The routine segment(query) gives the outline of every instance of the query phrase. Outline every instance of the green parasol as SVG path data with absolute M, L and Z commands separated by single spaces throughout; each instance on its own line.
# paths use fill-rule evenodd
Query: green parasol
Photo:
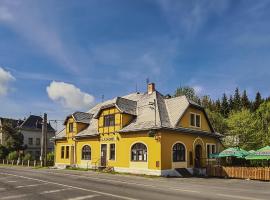
M 218 158 L 219 157 L 219 153 L 211 153 L 213 154 L 209 154 L 209 158 L 213 158 L 211 159 Z
M 251 160 L 270 160 L 270 146 L 265 146 L 267 147 L 264 147 L 256 151 L 245 157 L 246 159 Z
M 249 153 L 246 151 L 238 147 L 232 147 L 224 150 L 220 153 L 219 153 L 218 157 L 220 158 L 225 157 L 233 157 L 242 158 L 248 155 Z

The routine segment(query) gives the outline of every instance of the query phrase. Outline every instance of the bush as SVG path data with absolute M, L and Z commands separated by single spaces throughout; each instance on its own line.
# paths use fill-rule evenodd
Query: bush
M 17 160 L 19 156 L 18 152 L 16 151 L 12 151 L 14 152 L 10 152 L 7 157 L 8 160 Z
M 28 153 L 24 155 L 23 160 L 23 161 L 27 161 L 32 159 L 32 157 L 30 153 Z
M 5 146 L 1 145 L 0 146 L 0 159 L 2 159 L 6 158 L 7 154 L 8 156 L 9 151 L 8 150 Z
M 54 162 L 54 152 L 51 152 L 47 154 L 47 161 L 52 162 Z

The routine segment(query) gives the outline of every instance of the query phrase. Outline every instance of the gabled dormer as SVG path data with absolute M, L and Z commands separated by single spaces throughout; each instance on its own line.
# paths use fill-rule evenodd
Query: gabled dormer
M 72 114 L 68 116 L 67 116 L 64 122 L 64 124 L 66 128 L 66 136 L 69 138 L 75 136 L 75 135 L 88 127 L 91 119 L 93 116 L 92 114 L 81 112 L 76 112 Z
M 207 115 L 205 111 L 202 107 L 194 105 L 193 106 L 192 104 L 188 106 L 183 114 L 179 120 L 177 124 L 177 127 L 181 127 L 186 128 L 197 130 L 210 132 L 214 132 L 214 131 L 209 120 Z
M 98 119 L 98 132 L 101 133 L 113 133 L 118 131 L 130 123 L 136 116 L 136 114 L 137 102 L 123 98 L 119 97 L 118 97 L 109 102 L 101 106 L 99 110 L 95 116 L 96 119 Z

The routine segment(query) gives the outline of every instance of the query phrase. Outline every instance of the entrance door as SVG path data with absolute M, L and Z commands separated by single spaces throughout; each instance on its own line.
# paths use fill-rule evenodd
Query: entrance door
M 101 144 L 101 166 L 102 166 L 106 167 L 107 157 L 107 144 Z
M 201 167 L 202 157 L 202 146 L 198 144 L 197 144 L 195 148 L 195 168 L 200 168 Z

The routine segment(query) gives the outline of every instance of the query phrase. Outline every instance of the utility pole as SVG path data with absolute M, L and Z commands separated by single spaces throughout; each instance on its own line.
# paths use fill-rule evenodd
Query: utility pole
M 41 157 L 40 155 L 41 166 L 46 166 L 47 164 L 47 115 L 45 112 L 44 115 L 42 125 L 42 131 L 41 148 Z

